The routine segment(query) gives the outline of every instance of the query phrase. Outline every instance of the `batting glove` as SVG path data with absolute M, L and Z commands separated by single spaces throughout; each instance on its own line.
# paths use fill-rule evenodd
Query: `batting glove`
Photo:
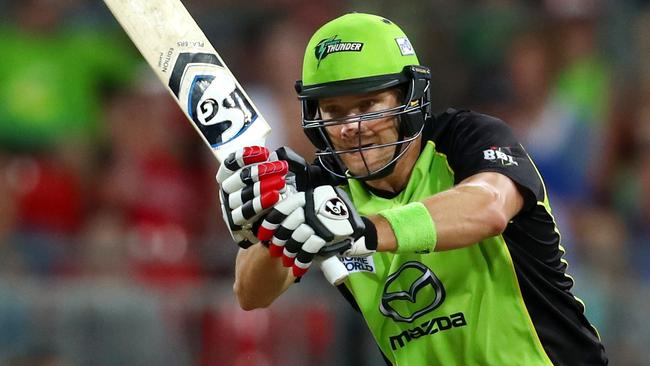
M 302 192 L 298 192 L 279 202 L 268 214 L 263 221 L 258 231 L 258 238 L 270 241 L 269 249 L 272 256 L 282 257 L 283 266 L 292 267 L 293 276 L 300 277 L 306 273 L 316 255 L 328 256 L 340 254 L 346 255 L 354 253 L 361 254 L 363 246 L 363 255 L 368 255 L 376 250 L 377 244 L 376 230 L 370 220 L 361 217 L 352 205 L 344 191 L 329 185 L 324 185 Z
M 268 161 L 270 155 L 267 148 L 256 146 L 244 148 L 232 153 L 224 160 L 217 173 L 216 179 L 220 186 L 221 207 L 224 220 L 234 241 L 242 248 L 247 248 L 259 241 L 255 234 L 259 220 L 264 211 L 270 208 L 280 200 L 282 192 L 286 191 L 286 183 L 285 178 L 288 171 L 288 163 L 284 161 Z

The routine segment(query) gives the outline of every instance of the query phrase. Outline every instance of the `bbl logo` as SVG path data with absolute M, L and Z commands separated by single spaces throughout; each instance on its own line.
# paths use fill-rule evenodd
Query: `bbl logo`
M 499 162 L 505 166 L 518 166 L 518 162 L 514 159 L 511 153 L 511 149 L 507 147 L 491 147 L 483 151 L 483 156 L 484 160 L 495 162 Z
M 385 284 L 380 305 L 380 310 L 383 315 L 391 318 L 399 322 L 406 322 L 411 323 L 417 318 L 439 307 L 443 302 L 446 296 L 444 287 L 441 282 L 433 272 L 423 264 L 419 262 L 407 262 L 400 267 L 397 271 L 389 276 Z M 405 283 L 409 286 L 407 290 L 403 290 L 398 286 Z
M 319 67 L 322 60 L 330 54 L 338 52 L 360 52 L 363 47 L 363 43 L 359 42 L 344 42 L 335 35 L 335 36 L 321 40 L 315 47 L 315 56 L 318 61 L 317 68 Z

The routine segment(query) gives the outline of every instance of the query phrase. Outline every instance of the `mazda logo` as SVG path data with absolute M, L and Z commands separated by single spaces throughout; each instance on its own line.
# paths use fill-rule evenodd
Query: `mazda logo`
M 383 315 L 391 318 L 399 322 L 406 322 L 411 323 L 417 318 L 435 309 L 441 305 L 445 298 L 445 291 L 441 282 L 433 272 L 423 264 L 419 262 L 406 262 L 397 271 L 389 276 L 385 284 L 380 305 L 380 310 Z M 432 300 L 428 301 L 424 304 L 416 307 L 416 311 L 409 311 L 410 314 L 403 314 L 407 311 L 398 312 L 392 305 L 399 301 L 407 301 L 406 307 L 412 309 L 417 303 L 418 293 L 430 287 L 435 293 Z M 392 283 L 399 281 L 402 285 L 410 283 L 408 290 L 404 291 L 389 292 L 388 290 Z M 420 273 L 418 277 L 414 279 L 411 270 L 408 275 L 404 272 L 408 269 L 412 269 Z

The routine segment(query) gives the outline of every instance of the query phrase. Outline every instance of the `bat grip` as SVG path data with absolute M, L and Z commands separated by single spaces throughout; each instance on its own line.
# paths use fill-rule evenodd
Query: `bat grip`
M 345 266 L 339 259 L 337 256 L 334 255 L 324 259 L 318 259 L 320 268 L 328 282 L 334 286 L 337 286 L 343 283 L 347 278 L 349 274 Z

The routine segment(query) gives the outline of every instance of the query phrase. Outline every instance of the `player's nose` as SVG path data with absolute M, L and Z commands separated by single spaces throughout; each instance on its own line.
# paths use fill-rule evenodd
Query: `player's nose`
M 351 123 L 343 124 L 340 132 L 341 138 L 345 139 L 349 139 L 358 137 L 360 127 L 358 122 L 353 122 Z

